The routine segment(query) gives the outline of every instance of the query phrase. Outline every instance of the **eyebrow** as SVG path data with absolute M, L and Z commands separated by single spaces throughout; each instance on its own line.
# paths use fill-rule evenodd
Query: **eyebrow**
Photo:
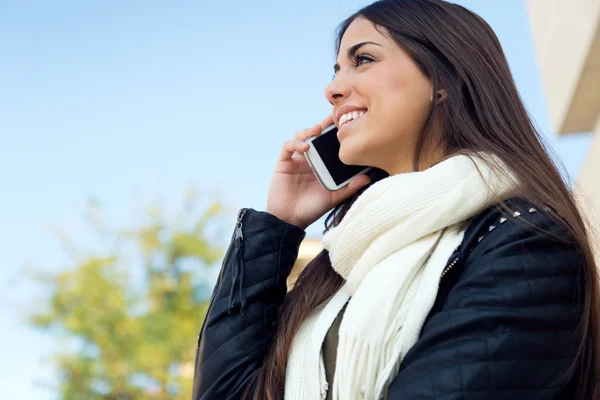
M 347 52 L 347 58 L 352 58 L 361 47 L 368 44 L 374 44 L 372 45 L 382 46 L 379 44 L 374 42 L 368 41 L 364 42 L 362 42 L 355 45 L 349 48 Z M 340 65 L 336 63 L 333 68 L 334 68 L 334 73 L 337 73 L 340 69 Z

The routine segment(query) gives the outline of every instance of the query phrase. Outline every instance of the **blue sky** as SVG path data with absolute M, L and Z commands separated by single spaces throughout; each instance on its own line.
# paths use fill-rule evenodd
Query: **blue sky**
M 46 360 L 58 344 L 23 324 L 23 315 L 35 305 L 41 294 L 22 277 L 26 267 L 52 271 L 69 266 L 69 259 L 50 231 L 53 226 L 64 230 L 85 247 L 91 239 L 83 220 L 86 203 L 91 196 L 100 200 L 109 223 L 122 227 L 136 222 L 138 207 L 160 200 L 166 209 L 176 211 L 186 187 L 191 186 L 207 196 L 217 192 L 232 209 L 242 206 L 264 209 L 271 173 L 282 143 L 297 131 L 321 121 L 331 110 L 322 93 L 332 76 L 334 29 L 346 16 L 371 1 L 347 0 L 309 0 L 297 2 L 267 0 L 219 2 L 213 1 L 35 1 L 5 0 L 0 7 L 0 72 L 3 80 L 0 98 L 0 240 L 2 251 L 0 278 L 0 397 L 43 400 L 56 398 L 40 382 L 55 385 L 55 372 Z M 590 140 L 589 133 L 556 139 L 550 129 L 549 117 L 536 61 L 523 0 L 457 0 L 489 21 L 502 42 L 522 97 L 531 114 L 573 176 L 577 175 Z M 323 223 L 319 222 L 308 229 L 309 235 L 318 236 Z M 225 247 L 229 232 L 219 242 Z

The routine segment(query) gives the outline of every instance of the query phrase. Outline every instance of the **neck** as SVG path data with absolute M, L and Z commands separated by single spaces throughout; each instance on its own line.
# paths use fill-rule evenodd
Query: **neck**
M 438 146 L 428 150 L 422 151 L 419 160 L 416 171 L 414 167 L 414 153 L 397 161 L 396 163 L 386 168 L 381 168 L 384 170 L 390 175 L 394 175 L 411 172 L 424 171 L 446 158 L 447 154 L 446 147 Z

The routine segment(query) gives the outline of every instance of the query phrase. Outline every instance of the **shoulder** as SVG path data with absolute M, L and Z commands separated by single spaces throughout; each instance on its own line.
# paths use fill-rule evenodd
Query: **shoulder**
M 460 263 L 455 281 L 471 287 L 499 290 L 509 299 L 511 293 L 521 299 L 526 295 L 563 297 L 575 295 L 581 290 L 581 278 L 584 274 L 585 259 L 582 249 L 571 234 L 567 225 L 555 211 L 547 207 L 539 207 L 522 198 L 507 199 L 504 203 L 508 210 L 498 205 L 489 208 L 473 218 L 470 222 L 459 250 Z
M 510 213 L 497 206 L 485 210 L 470 221 L 462 243 L 453 256 L 461 260 L 441 279 L 435 303 L 421 330 L 419 339 L 405 356 L 398 375 L 390 387 L 390 398 L 451 398 L 483 397 L 496 399 L 509 397 L 519 399 L 538 397 L 542 391 L 547 398 L 556 398 L 573 375 L 571 368 L 576 359 L 581 338 L 574 334 L 583 314 L 585 296 L 581 296 L 583 280 L 581 251 L 574 241 L 569 239 L 567 226 L 553 210 L 535 206 L 519 198 L 504 201 Z M 530 371 L 543 371 L 535 375 Z
M 513 197 L 503 202 L 504 207 L 498 204 L 488 208 L 470 220 L 460 247 L 461 257 L 478 258 L 503 245 L 526 240 L 535 240 L 538 245 L 545 245 L 552 247 L 570 248 L 574 251 L 578 249 L 575 239 L 569 231 L 567 223 L 552 209 L 546 206 L 538 206 L 521 197 Z

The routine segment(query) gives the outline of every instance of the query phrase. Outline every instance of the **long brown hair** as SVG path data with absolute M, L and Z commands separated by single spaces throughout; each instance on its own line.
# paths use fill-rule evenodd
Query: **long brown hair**
M 369 5 L 352 15 L 339 26 L 335 51 L 339 53 L 341 40 L 347 28 L 359 16 L 371 21 L 380 32 L 388 35 L 407 52 L 433 83 L 433 96 L 442 88 L 447 91 L 447 97 L 440 105 L 434 102 L 418 139 L 413 166 L 417 171 L 424 146 L 431 138 L 433 121 L 440 121 L 443 131 L 443 141 L 449 155 L 467 151 L 488 152 L 497 155 L 512 171 L 526 190 L 519 194 L 535 205 L 549 206 L 560 215 L 585 254 L 586 260 L 585 304 L 580 326 L 582 338 L 575 365 L 578 391 L 577 399 L 599 399 L 600 393 L 596 380 L 600 373 L 599 319 L 600 308 L 598 275 L 585 226 L 572 194 L 563 180 L 559 171 L 548 154 L 550 150 L 532 123 L 520 98 L 500 43 L 490 26 L 479 16 L 461 6 L 439 0 L 382 0 Z M 279 320 L 263 365 L 253 383 L 255 390 L 254 398 L 274 400 L 283 397 L 286 366 L 293 338 L 300 326 L 315 309 L 333 296 L 343 283 L 343 279 L 331 268 L 328 253 L 324 250 L 312 260 L 302 273 L 281 306 Z M 325 222 L 326 230 L 338 224 L 364 189 L 332 210 Z M 372 184 L 386 176 L 382 170 L 372 170 Z

